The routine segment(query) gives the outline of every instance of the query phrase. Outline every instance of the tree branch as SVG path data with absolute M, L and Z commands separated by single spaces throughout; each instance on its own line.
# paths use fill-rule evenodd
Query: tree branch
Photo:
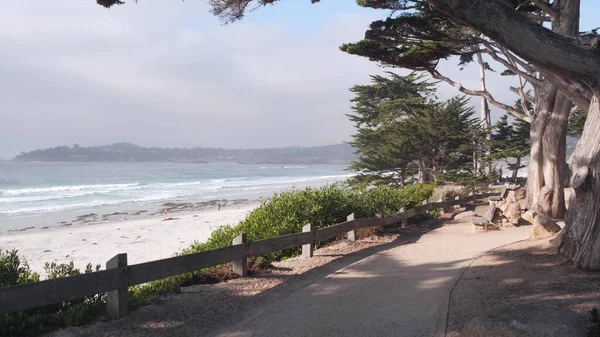
M 530 95 L 524 92 L 523 93 L 524 98 L 530 103 L 533 104 L 535 104 L 535 98 Z M 517 94 L 520 94 L 520 89 L 519 89 L 515 87 L 510 87 L 509 90 Z
M 486 53 L 490 55 L 493 59 L 502 64 L 507 68 L 517 74 L 523 77 L 533 85 L 542 85 L 543 81 L 533 76 L 532 75 L 521 70 L 514 64 L 512 64 L 506 60 L 500 57 L 494 49 L 490 45 L 486 44 L 487 50 L 486 48 Z
M 467 0 L 429 0 L 430 4 L 436 9 L 456 20 L 478 31 L 527 61 L 533 64 L 548 77 L 546 73 L 551 72 L 561 75 L 562 79 L 553 78 L 552 82 L 556 85 L 565 93 L 570 93 L 567 87 L 565 87 L 566 82 L 583 84 L 581 94 L 591 99 L 593 93 L 591 88 L 600 85 L 600 53 L 578 43 L 571 38 L 564 37 L 534 22 L 514 9 L 509 2 L 494 0 L 483 1 Z
M 535 21 L 540 22 L 550 22 L 552 17 L 540 15 L 532 13 L 524 13 L 527 17 Z
M 556 11 L 552 8 L 552 6 L 543 0 L 530 0 L 533 4 L 543 11 L 547 13 L 550 17 L 555 18 L 558 16 Z
M 427 72 L 429 72 L 433 78 L 443 81 L 451 85 L 456 88 L 460 91 L 468 95 L 474 96 L 485 97 L 487 101 L 496 107 L 504 110 L 510 113 L 517 118 L 521 119 L 530 123 L 532 122 L 532 117 L 524 114 L 515 109 L 515 108 L 500 102 L 496 101 L 493 97 L 487 90 L 483 91 L 473 90 L 465 88 L 463 85 L 448 78 L 442 75 L 436 69 L 431 69 Z
M 504 55 L 508 58 L 511 58 L 529 73 L 535 73 L 538 71 L 535 67 L 528 63 L 524 61 L 504 47 L 499 45 L 495 43 L 490 43 L 491 46 L 500 49 Z

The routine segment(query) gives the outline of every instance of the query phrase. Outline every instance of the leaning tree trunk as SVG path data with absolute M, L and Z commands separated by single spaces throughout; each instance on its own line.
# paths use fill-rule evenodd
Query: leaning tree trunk
M 425 163 L 423 162 L 424 161 L 419 159 L 417 162 L 418 166 L 418 183 L 424 183 L 425 181 Z
M 479 159 L 480 160 L 479 167 L 484 167 L 484 173 L 487 178 L 491 175 L 491 161 L 489 161 L 491 154 L 490 146 L 491 138 L 491 132 L 489 128 L 491 124 L 490 109 L 486 98 L 481 96 L 481 115 L 482 127 L 485 131 L 486 137 L 486 143 L 482 147 L 482 154 Z M 477 53 L 477 57 L 479 66 L 480 74 L 480 86 L 482 91 L 487 91 L 486 83 L 485 70 L 485 66 L 483 58 L 481 53 Z
M 578 267 L 591 270 L 600 270 L 600 133 L 598 129 L 600 122 L 600 88 L 597 88 L 590 105 L 587 118 L 584 127 L 583 133 L 570 160 L 571 182 L 574 191 L 566 217 L 567 224 L 561 248 L 561 252 L 575 263 Z
M 530 158 L 528 168 L 527 195 L 529 208 L 539 213 L 555 218 L 563 218 L 565 211 L 564 189 L 566 152 L 566 135 L 568 123 L 568 118 L 572 105 L 570 101 L 552 85 L 547 84 L 539 91 L 535 117 L 530 128 Z
M 518 179 L 518 174 L 519 168 L 521 165 L 521 157 L 517 157 L 516 159 L 515 168 L 513 171 L 512 176 L 512 181 L 515 185 L 517 183 Z
M 529 207 L 540 213 L 556 218 L 563 218 L 565 213 L 564 186 L 565 178 L 566 146 L 566 137 L 569 115 L 573 105 L 562 93 L 558 91 L 556 86 L 547 81 L 538 91 L 535 117 L 531 125 L 531 143 L 530 162 L 528 172 L 527 195 Z M 552 24 L 552 31 L 565 36 L 575 36 L 579 30 L 580 0 L 575 0 L 569 1 L 557 1 L 554 5 L 557 15 Z

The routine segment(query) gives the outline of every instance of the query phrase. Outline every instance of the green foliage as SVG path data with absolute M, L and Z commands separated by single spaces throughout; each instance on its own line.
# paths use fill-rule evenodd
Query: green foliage
M 301 232 L 303 226 L 310 223 L 317 229 L 345 221 L 349 214 L 354 213 L 356 218 L 365 217 L 371 217 L 381 212 L 390 215 L 396 213 L 400 207 L 412 207 L 427 199 L 433 190 L 434 185 L 424 184 L 412 186 L 400 189 L 387 186 L 372 188 L 361 187 L 351 188 L 343 184 L 335 184 L 317 188 L 310 188 L 282 192 L 265 201 L 236 226 L 227 226 L 221 227 L 213 232 L 208 240 L 204 243 L 196 242 L 182 253 L 187 254 L 225 247 L 231 245 L 232 239 L 244 232 L 250 241 L 260 240 L 288 234 Z M 283 259 L 297 254 L 299 250 L 288 250 L 262 255 L 262 264 L 269 264 L 274 261 Z
M 372 83 L 368 85 L 357 85 L 350 89 L 356 96 L 352 99 L 354 114 L 348 115 L 357 130 L 351 143 L 357 150 L 358 158 L 349 168 L 358 173 L 351 181 L 356 184 L 365 184 L 404 186 L 408 176 L 415 174 L 417 163 L 426 169 L 425 175 L 436 181 L 452 175 L 465 172 L 469 173 L 474 147 L 480 137 L 480 125 L 473 116 L 473 109 L 467 106 L 469 100 L 459 97 L 440 103 L 434 102 L 435 90 L 433 84 L 424 80 L 424 76 L 413 74 L 404 77 L 389 72 L 387 77 L 381 76 L 372 76 Z
M 419 111 L 427 109 L 431 106 L 431 98 L 435 92 L 432 88 L 433 84 L 414 74 L 403 77 L 389 72 L 387 77 L 381 76 L 371 76 L 371 85 L 356 85 L 349 90 L 356 95 L 352 100 L 354 114 L 348 114 L 349 118 L 355 125 L 357 132 L 353 137 L 351 144 L 356 150 L 359 157 L 349 168 L 359 174 L 352 179 L 352 183 L 365 183 L 404 186 L 407 175 L 415 173 L 409 165 L 414 159 L 414 154 L 410 152 L 412 139 L 404 119 L 414 117 Z
M 492 158 L 505 161 L 509 170 L 512 171 L 512 180 L 516 181 L 518 170 L 527 166 L 522 163 L 522 158 L 528 155 L 530 148 L 530 124 L 524 121 L 516 119 L 512 124 L 509 124 L 508 116 L 505 113 L 498 121 L 493 128 L 491 149 L 492 147 Z M 521 109 L 519 102 L 517 102 L 517 110 Z
M 572 112 L 569 119 L 568 124 L 568 129 L 567 134 L 572 137 L 579 138 L 581 136 L 587 115 L 587 111 L 579 108 Z
M 5 251 L 0 250 L 0 287 L 10 286 L 20 284 L 39 281 L 39 274 L 32 272 L 26 262 L 21 260 L 17 250 Z
M 73 261 L 69 261 L 71 262 L 67 264 L 57 264 L 54 262 L 50 263 L 46 262 L 44 268 L 47 275 L 47 279 L 53 279 L 65 277 L 69 276 L 80 275 L 81 271 L 74 267 Z M 91 263 L 88 263 L 83 273 L 90 273 L 95 271 L 99 271 L 101 268 L 100 264 L 97 264 L 94 269 Z
M 90 297 L 60 303 L 40 308 L 10 314 L 0 315 L 0 336 L 10 336 L 37 335 L 57 328 L 84 324 L 92 320 L 105 310 L 105 294 L 98 294 Z M 3 281 L 9 279 L 9 283 L 2 283 L 2 286 L 7 286 L 39 281 L 39 274 L 31 272 L 27 264 L 21 263 L 16 250 L 4 254 L 0 253 L 0 277 Z M 67 264 L 46 263 L 45 270 L 48 275 L 48 279 L 52 279 L 82 274 L 81 271 L 73 266 L 73 261 Z M 99 264 L 94 268 L 89 263 L 83 273 L 89 273 L 100 269 Z M 19 277 L 15 278 L 15 270 L 18 270 Z

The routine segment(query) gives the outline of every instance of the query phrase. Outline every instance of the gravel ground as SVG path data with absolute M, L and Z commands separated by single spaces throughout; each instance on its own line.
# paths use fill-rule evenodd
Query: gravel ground
M 538 304 L 559 306 L 571 309 L 584 317 L 588 325 L 589 336 L 600 336 L 597 323 L 593 324 L 590 313 L 593 308 L 600 308 L 600 273 L 593 273 L 575 269 L 563 258 L 555 253 L 555 249 L 550 246 L 547 239 L 539 241 L 523 241 L 503 247 L 475 260 L 465 272 L 452 293 L 446 336 L 451 337 L 459 336 L 460 329 L 473 317 L 480 313 L 509 304 Z
M 432 222 L 371 236 L 355 242 L 341 241 L 316 250 L 313 258 L 307 259 L 298 257 L 275 263 L 273 268 L 255 273 L 249 277 L 231 280 L 223 283 L 208 285 L 200 285 L 183 288 L 181 294 L 163 297 L 156 304 L 145 306 L 116 321 L 105 322 L 101 321 L 82 327 L 72 327 L 57 331 L 48 335 L 53 337 L 92 336 L 117 336 L 121 337 L 144 336 L 203 336 L 210 332 L 233 324 L 245 318 L 255 307 L 279 293 L 301 288 L 331 273 L 378 251 L 399 245 L 407 238 L 422 234 L 435 226 L 439 222 Z

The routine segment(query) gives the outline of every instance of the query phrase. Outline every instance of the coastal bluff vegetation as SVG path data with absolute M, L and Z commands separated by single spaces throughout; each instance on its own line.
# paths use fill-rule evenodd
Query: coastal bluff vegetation
M 342 144 L 308 147 L 290 147 L 255 149 L 234 149 L 199 147 L 189 148 L 173 148 L 143 147 L 129 143 L 117 143 L 109 145 L 86 147 L 75 144 L 71 146 L 61 146 L 22 152 L 11 161 L 22 162 L 171 162 L 194 163 L 219 162 L 236 162 L 244 164 L 346 164 L 351 162 L 356 158 L 353 148 L 347 144 Z

